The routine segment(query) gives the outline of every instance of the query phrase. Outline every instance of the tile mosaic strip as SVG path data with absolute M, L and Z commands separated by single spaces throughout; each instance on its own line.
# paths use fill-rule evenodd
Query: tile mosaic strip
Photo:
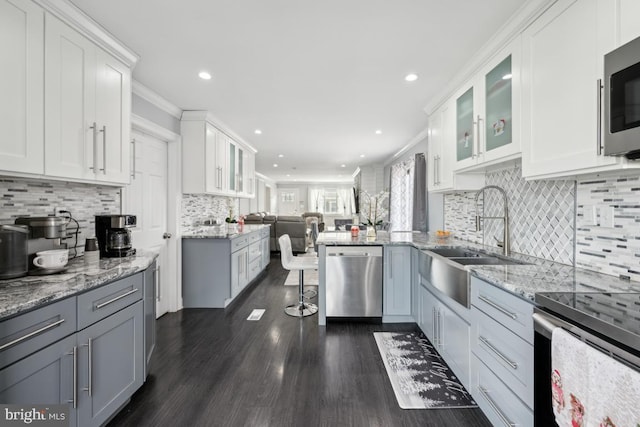
M 577 184 L 576 239 L 576 266 L 640 282 L 640 176 L 619 176 L 603 177 L 595 176 L 580 179 Z M 614 212 L 614 228 L 600 226 L 603 222 L 602 213 L 606 207 L 612 207 Z M 593 223 L 593 206 L 599 211 Z
M 55 207 L 64 208 L 70 212 L 79 224 L 79 228 L 77 247 L 79 255 L 83 253 L 85 238 L 95 235 L 95 224 L 94 215 L 99 214 L 114 214 L 120 212 L 121 200 L 121 188 L 88 184 L 46 180 L 0 177 L 0 224 L 13 224 L 16 218 L 20 216 L 44 216 L 53 215 Z M 67 229 L 69 237 L 65 240 L 70 249 L 75 245 L 75 225 L 71 222 Z
M 233 216 L 237 218 L 239 210 L 239 199 L 235 198 L 202 194 L 183 194 L 182 203 L 182 213 L 181 224 L 183 228 L 201 224 L 204 219 L 215 219 L 223 222 L 229 215 L 229 211 L 231 206 Z

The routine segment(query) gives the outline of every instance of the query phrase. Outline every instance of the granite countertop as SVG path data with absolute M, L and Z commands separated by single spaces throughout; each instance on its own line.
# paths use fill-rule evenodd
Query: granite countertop
M 193 226 L 183 227 L 182 232 L 182 238 L 197 238 L 202 239 L 206 238 L 225 239 L 234 239 L 271 226 L 268 224 L 244 224 L 242 231 L 239 231 L 239 227 L 236 227 L 237 232 L 233 233 L 228 233 L 228 229 L 227 224 L 225 224 L 221 226 L 212 225 L 214 226 Z
M 475 276 L 498 287 L 506 290 L 530 302 L 534 302 L 535 294 L 543 292 L 587 292 L 640 293 L 640 282 L 635 282 L 551 261 L 512 252 L 510 257 L 529 264 L 517 265 L 474 265 L 465 267 Z M 317 240 L 319 244 L 330 246 L 337 245 L 411 245 L 421 250 L 426 250 L 441 247 L 464 247 L 485 252 L 494 255 L 500 255 L 495 248 L 453 238 L 444 240 L 431 233 L 407 232 L 379 232 L 375 239 L 365 237 L 367 232 L 361 231 L 358 237 L 352 238 L 349 232 L 337 232 L 322 232 Z
M 122 278 L 135 274 L 148 268 L 156 258 L 158 254 L 151 251 L 138 249 L 135 256 L 123 258 L 104 258 L 91 265 L 85 265 L 83 256 L 69 261 L 66 272 L 42 276 L 27 276 L 15 279 L 0 280 L 0 319 L 12 316 L 74 295 Z

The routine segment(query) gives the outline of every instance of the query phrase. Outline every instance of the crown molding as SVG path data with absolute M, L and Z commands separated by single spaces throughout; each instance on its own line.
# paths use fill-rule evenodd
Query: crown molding
M 391 164 L 400 157 L 412 148 L 421 142 L 428 138 L 429 128 L 427 127 L 415 136 L 402 148 L 393 155 L 389 161 L 384 164 L 385 167 Z
M 139 81 L 133 80 L 132 86 L 132 90 L 134 94 L 142 98 L 161 110 L 180 120 L 183 110 L 178 107 L 141 83 Z
M 47 11 L 62 20 L 76 30 L 127 65 L 132 69 L 136 64 L 140 58 L 134 51 L 130 49 L 89 16 L 68 0 L 34 0 Z
M 526 2 L 522 7 L 515 12 L 477 52 L 471 59 L 460 67 L 463 71 L 455 75 L 444 89 L 433 97 L 432 101 L 425 106 L 423 110 L 427 115 L 431 114 L 452 96 L 454 92 L 473 77 L 483 67 L 504 47 L 510 42 L 517 38 L 528 26 L 551 6 L 557 0 L 531 0 Z
M 234 131 L 218 118 L 208 111 L 200 110 L 184 110 L 182 114 L 181 120 L 186 121 L 201 121 L 203 120 L 208 122 L 215 126 L 218 130 L 226 135 L 235 141 L 239 142 L 244 146 L 252 151 L 254 154 L 258 152 L 253 146 L 234 132 Z
M 131 122 L 132 130 L 144 133 L 161 140 L 170 142 L 179 140 L 181 136 L 147 119 L 135 114 L 131 114 Z

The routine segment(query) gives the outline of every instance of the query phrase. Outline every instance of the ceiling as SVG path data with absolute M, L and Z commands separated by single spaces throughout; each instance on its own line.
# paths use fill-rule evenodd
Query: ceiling
M 184 110 L 207 110 L 257 150 L 255 170 L 278 182 L 323 182 L 350 181 L 357 166 L 387 162 L 426 128 L 427 118 L 423 110 L 470 58 L 526 0 L 324 0 L 189 0 L 173 1 L 141 0 L 71 0 L 82 10 L 141 57 L 133 73 L 134 79 Z M 197 77 L 203 69 L 213 76 L 208 82 Z M 408 73 L 416 73 L 419 77 L 414 83 L 403 80 Z

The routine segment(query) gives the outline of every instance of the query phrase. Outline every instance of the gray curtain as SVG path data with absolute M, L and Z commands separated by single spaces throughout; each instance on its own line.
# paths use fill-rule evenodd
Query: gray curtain
M 427 213 L 428 207 L 427 203 L 426 182 L 426 161 L 424 153 L 419 153 L 415 155 L 413 197 L 413 215 L 412 219 L 413 225 L 412 230 L 426 232 L 427 230 L 428 217 Z

